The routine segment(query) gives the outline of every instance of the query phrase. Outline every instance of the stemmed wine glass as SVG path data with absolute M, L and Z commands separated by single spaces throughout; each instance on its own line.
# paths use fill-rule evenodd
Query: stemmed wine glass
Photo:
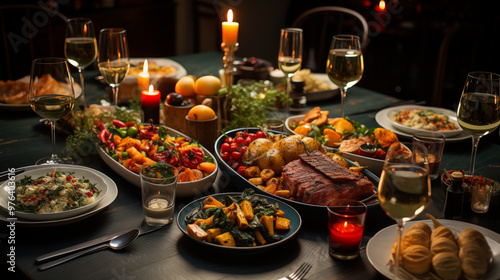
M 415 161 L 415 157 L 398 142 L 396 142 L 389 147 L 378 187 L 378 197 L 380 205 L 387 215 L 396 221 L 398 233 L 397 242 L 396 256 L 394 260 L 394 271 L 395 279 L 399 279 L 400 267 L 400 255 L 402 234 L 405 222 L 410 221 L 423 211 L 430 200 L 431 194 L 431 184 L 430 182 L 428 164 L 424 164 L 424 166 L 418 166 Z M 424 158 L 427 158 L 425 145 L 423 145 L 417 149 L 424 153 Z
M 281 29 L 280 46 L 278 58 L 278 64 L 281 71 L 286 75 L 287 81 L 287 99 L 285 105 L 286 113 L 288 116 L 289 110 L 289 96 L 291 92 L 291 79 L 295 72 L 296 72 L 301 68 L 302 58 L 303 38 L 302 33 L 303 33 L 302 29 L 296 28 L 284 28 L 286 29 Z
M 93 63 L 97 56 L 97 44 L 92 20 L 85 18 L 71 18 L 67 20 L 66 32 L 66 36 L 64 48 L 65 56 L 70 64 L 78 68 L 78 69 L 82 91 L 81 95 L 82 105 L 86 106 L 84 91 L 84 82 L 83 69 Z
M 469 170 L 467 176 L 474 176 L 475 166 L 475 161 L 478 145 L 480 138 L 494 131 L 500 124 L 500 75 L 487 72 L 470 72 L 467 76 L 457 111 L 457 119 L 459 124 L 463 130 L 472 135 L 472 150 Z
M 130 68 L 128 45 L 126 31 L 125 29 L 117 28 L 108 28 L 100 30 L 99 45 L 98 66 L 99 70 L 107 84 L 111 86 L 113 93 L 113 100 L 115 105 L 118 105 L 118 96 L 119 86 L 126 76 Z
M 70 163 L 58 157 L 55 148 L 55 122 L 72 111 L 74 104 L 74 100 L 75 96 L 73 87 L 73 83 L 66 59 L 62 58 L 41 58 L 33 61 L 30 79 L 29 90 L 29 101 L 32 108 L 38 115 L 49 120 L 51 125 L 52 151 L 52 155 L 38 160 L 35 164 L 47 164 Z
M 339 87 L 341 94 L 341 117 L 345 118 L 345 102 L 347 90 L 354 85 L 361 79 L 364 69 L 364 64 L 360 41 L 358 36 L 350 35 L 337 35 L 333 37 L 328 57 L 326 68 L 326 72 L 330 80 Z

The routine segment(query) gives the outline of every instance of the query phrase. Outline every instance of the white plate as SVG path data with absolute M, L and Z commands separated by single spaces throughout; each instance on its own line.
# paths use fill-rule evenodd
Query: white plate
M 397 232 L 396 225 L 392 225 L 381 230 L 374 236 L 369 241 L 366 248 L 367 256 L 370 262 L 374 268 L 389 279 L 393 279 L 393 273 L 388 269 L 387 264 L 391 257 L 391 249 L 397 237 Z M 438 221 L 443 225 L 458 233 L 467 228 L 472 228 L 481 232 L 485 237 L 492 251 L 494 260 L 490 264 L 487 276 L 483 279 L 488 280 L 500 279 L 500 235 L 492 231 L 476 225 L 458 221 L 450 220 L 445 220 L 439 219 Z M 406 223 L 404 228 L 408 228 L 413 224 L 417 222 L 424 222 L 428 224 L 433 228 L 432 221 L 428 220 L 424 220 L 420 221 L 415 221 Z
M 204 147 L 202 147 L 205 154 L 211 156 L 214 160 L 216 167 L 215 171 L 203 178 L 199 180 L 191 182 L 177 182 L 176 197 L 187 197 L 197 195 L 203 193 L 213 186 L 216 179 L 219 168 L 218 164 L 213 155 Z M 133 184 L 138 187 L 141 187 L 140 175 L 126 168 L 121 164 L 106 153 L 97 143 L 97 151 L 102 160 L 111 168 L 121 176 L 129 182 Z M 168 127 L 164 127 L 167 129 L 167 134 L 172 135 L 170 136 L 179 135 L 187 138 L 191 138 L 173 129 Z
M 313 102 L 326 100 L 330 99 L 339 94 L 339 89 L 337 85 L 336 85 L 332 82 L 330 80 L 326 74 L 321 74 L 315 73 L 311 75 L 329 84 L 332 88 L 328 90 L 319 91 L 311 92 L 306 94 L 307 101 L 309 101 Z
M 405 128 L 412 130 L 412 132 L 407 131 L 403 131 L 399 128 L 403 125 L 401 125 L 392 120 L 391 115 L 396 111 L 407 109 L 418 108 L 435 110 L 440 113 L 446 112 L 446 115 L 453 118 L 456 123 L 456 113 L 454 117 L 453 116 L 453 111 L 432 107 L 421 106 L 415 105 L 407 105 L 403 106 L 393 107 L 382 110 L 377 113 L 375 118 L 378 124 L 383 128 L 391 130 L 399 136 L 411 138 L 414 133 L 419 132 L 427 131 L 426 130 L 414 129 L 407 127 Z M 446 138 L 446 142 L 457 142 L 465 140 L 470 138 L 471 136 L 464 131 L 460 129 L 458 134 L 453 136 L 447 135 Z
M 9 104 L 0 102 L 0 109 L 4 110 L 15 111 L 32 111 L 31 107 L 29 103 L 19 104 Z M 76 99 L 81 96 L 82 90 L 82 89 L 80 85 L 76 82 L 73 83 L 75 94 L 75 99 Z M 30 78 L 30 76 L 26 76 L 17 80 L 18 81 L 25 82 L 29 84 Z
M 149 63 L 153 62 L 157 64 L 158 66 L 162 67 L 170 65 L 171 66 L 176 69 L 176 72 L 169 75 L 165 75 L 149 73 L 152 80 L 151 84 L 152 83 L 157 79 L 163 77 L 170 77 L 179 78 L 183 77 L 187 75 L 187 72 L 185 68 L 180 64 L 175 61 L 169 59 L 161 58 L 130 58 L 130 62 L 131 66 L 134 65 L 138 65 L 141 63 L 143 63 L 145 59 L 147 59 Z M 137 79 L 137 75 L 129 73 L 126 78 L 126 79 L 133 78 Z
M 15 175 L 16 181 L 23 179 L 25 176 L 29 176 L 33 179 L 43 176 L 48 173 L 53 173 L 55 168 L 59 172 L 74 172 L 73 176 L 82 179 L 88 179 L 90 183 L 96 184 L 95 186 L 100 192 L 92 203 L 78 208 L 52 213 L 39 213 L 39 214 L 15 211 L 15 216 L 21 218 L 29 220 L 48 221 L 68 218 L 76 216 L 86 212 L 97 206 L 107 194 L 108 190 L 108 186 L 100 176 L 89 170 L 80 169 L 78 165 L 65 167 L 59 166 L 46 166 L 46 165 L 39 168 L 27 171 L 16 176 Z M 8 208 L 9 196 L 9 181 L 5 181 L 0 187 L 0 207 L 6 212 Z
M 29 220 L 16 216 L 10 216 L 6 211 L 0 211 L 0 221 L 7 223 L 15 221 L 16 225 L 25 226 L 42 227 L 63 225 L 73 223 L 87 218 L 103 210 L 115 200 L 118 194 L 118 190 L 115 182 L 106 175 L 99 171 L 94 169 L 82 166 L 66 165 L 60 164 L 57 168 L 71 168 L 75 169 L 75 166 L 78 170 L 92 172 L 101 178 L 107 187 L 107 194 L 95 207 L 83 213 L 71 217 L 45 221 L 35 220 Z M 39 169 L 47 166 L 39 165 L 23 167 L 27 171 L 18 175 L 21 176 L 29 171 Z

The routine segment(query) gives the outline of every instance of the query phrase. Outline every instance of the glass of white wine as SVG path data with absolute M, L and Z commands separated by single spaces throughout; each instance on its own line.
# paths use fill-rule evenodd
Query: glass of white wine
M 32 108 L 36 113 L 50 122 L 51 126 L 52 148 L 52 155 L 38 160 L 35 164 L 46 164 L 73 163 L 70 161 L 61 159 L 56 153 L 55 142 L 55 122 L 72 111 L 74 104 L 74 100 L 75 96 L 73 87 L 73 83 L 66 59 L 62 58 L 41 58 L 33 61 L 30 79 L 29 90 L 29 101 Z
M 130 66 L 129 58 L 128 41 L 125 29 L 117 28 L 108 28 L 100 30 L 99 44 L 98 67 L 106 83 L 111 86 L 113 93 L 113 101 L 115 105 L 118 105 L 118 96 L 119 86 L 126 76 L 129 70 Z
M 83 106 L 86 107 L 83 70 L 88 66 L 94 62 L 97 56 L 97 44 L 92 20 L 85 18 L 71 18 L 67 20 L 66 32 L 66 36 L 64 48 L 65 56 L 70 64 L 77 67 L 80 77 L 80 83 L 82 88 L 82 92 L 80 97 Z
M 475 168 L 475 160 L 479 141 L 481 137 L 487 135 L 495 130 L 500 124 L 500 75 L 488 72 L 472 72 L 467 75 L 465 84 L 462 93 L 457 111 L 457 119 L 459 124 L 463 130 L 472 135 L 472 150 L 469 170 L 467 176 L 474 176 Z
M 333 37 L 328 57 L 326 68 L 326 72 L 330 80 L 339 87 L 341 94 L 341 117 L 345 118 L 345 102 L 347 90 L 356 84 L 361 79 L 364 69 L 364 64 L 360 40 L 358 36 L 350 35 L 337 35 Z
M 295 72 L 297 72 L 301 67 L 302 60 L 303 38 L 303 33 L 302 29 L 296 28 L 286 28 L 281 30 L 280 45 L 278 57 L 278 65 L 280 70 L 286 75 L 287 81 L 287 92 L 288 94 L 287 99 L 284 105 L 285 105 L 286 114 L 289 115 L 289 109 L 290 103 L 289 99 L 291 91 L 291 79 Z
M 387 215 L 396 221 L 398 230 L 396 255 L 394 260 L 394 279 L 400 279 L 400 260 L 401 240 L 405 222 L 410 221 L 423 211 L 430 200 L 431 196 L 431 186 L 428 165 L 418 166 L 414 161 L 411 152 L 407 151 L 400 143 L 394 143 L 388 150 L 378 187 L 378 197 L 380 205 Z M 425 145 L 419 148 L 420 151 L 425 151 Z

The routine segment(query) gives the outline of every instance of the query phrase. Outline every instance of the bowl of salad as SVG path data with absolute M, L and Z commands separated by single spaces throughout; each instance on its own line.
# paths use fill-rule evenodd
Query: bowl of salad
M 140 180 L 139 171 L 142 166 L 163 162 L 176 167 L 179 171 L 176 196 L 185 197 L 201 194 L 211 188 L 216 179 L 218 170 L 218 164 L 213 155 L 195 140 L 172 128 L 147 124 L 125 123 L 114 120 L 111 125 L 100 127 L 99 137 L 102 142 L 98 144 L 97 151 L 102 160 L 116 172 L 135 186 L 140 187 Z

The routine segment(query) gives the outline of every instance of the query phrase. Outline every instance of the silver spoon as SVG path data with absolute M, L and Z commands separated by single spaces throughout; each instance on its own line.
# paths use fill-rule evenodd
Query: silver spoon
M 84 255 L 104 249 L 109 247 L 114 250 L 119 250 L 124 248 L 133 242 L 139 235 L 140 231 L 136 228 L 131 230 L 121 235 L 120 235 L 106 243 L 81 251 L 65 256 L 61 258 L 44 264 L 39 266 L 38 269 L 42 271 L 55 266 Z

